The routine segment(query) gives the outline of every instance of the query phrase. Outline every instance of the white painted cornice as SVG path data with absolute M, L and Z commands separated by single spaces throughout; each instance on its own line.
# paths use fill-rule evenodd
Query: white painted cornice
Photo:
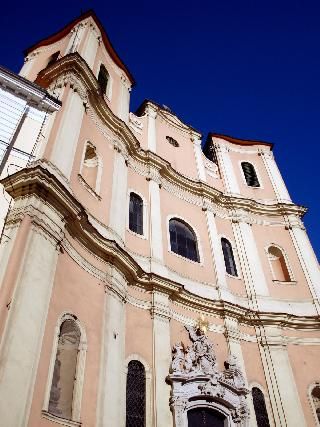
M 47 111 L 51 113 L 58 110 L 61 107 L 61 103 L 53 97 L 44 89 L 36 84 L 31 82 L 23 77 L 16 74 L 0 66 L 0 87 L 4 90 L 9 92 L 17 97 L 25 100 L 29 105 L 42 111 Z
M 136 286 L 150 292 L 159 292 L 167 295 L 171 301 L 187 310 L 205 313 L 222 317 L 229 316 L 234 317 L 241 323 L 254 326 L 269 325 L 300 329 L 312 329 L 319 328 L 320 322 L 317 315 L 310 313 L 307 317 L 303 314 L 308 306 L 312 307 L 312 301 L 305 303 L 297 313 L 266 311 L 259 305 L 259 310 L 248 308 L 248 302 L 246 298 L 238 299 L 233 302 L 197 295 L 189 290 L 181 283 L 154 273 L 144 271 L 129 253 L 114 241 L 106 238 L 92 225 L 84 208 L 57 177 L 50 172 L 49 168 L 44 169 L 39 162 L 36 166 L 22 170 L 2 180 L 5 189 L 15 201 L 8 218 L 10 222 L 28 215 L 33 218 L 33 223 L 49 235 L 54 237 L 55 243 L 72 255 L 72 258 L 91 274 L 109 283 L 115 280 L 121 284 L 120 288 L 124 288 L 123 282 Z M 105 273 L 94 267 L 78 253 L 73 249 L 71 240 L 75 240 L 93 256 L 108 266 Z M 276 307 L 278 300 L 266 299 L 266 307 Z M 50 217 L 59 218 L 58 232 L 54 232 L 55 224 Z M 126 301 L 126 293 L 119 290 L 119 295 Z M 66 239 L 66 232 L 70 237 L 67 243 Z M 111 264 L 114 271 L 109 272 Z M 64 232 L 60 227 L 64 223 Z M 280 301 L 285 309 L 286 304 Z M 167 318 L 172 314 L 167 313 Z M 41 211 L 45 206 L 45 212 Z
M 149 174 L 150 169 L 155 169 L 159 171 L 163 187 L 167 189 L 173 186 L 176 194 L 184 192 L 200 206 L 206 198 L 208 208 L 214 211 L 216 206 L 227 210 L 242 209 L 251 214 L 273 216 L 294 215 L 301 217 L 305 214 L 306 208 L 294 204 L 263 201 L 228 195 L 203 182 L 194 180 L 179 173 L 173 168 L 169 162 L 151 151 L 142 149 L 139 142 L 129 127 L 120 119 L 114 115 L 104 100 L 99 94 L 98 82 L 82 57 L 77 53 L 72 53 L 64 57 L 51 66 L 43 70 L 39 74 L 37 81 L 43 85 L 52 89 L 60 85 L 70 85 L 81 97 L 89 110 L 93 110 L 93 113 L 103 126 L 107 127 L 109 132 L 118 140 L 126 154 L 129 165 L 146 178 Z

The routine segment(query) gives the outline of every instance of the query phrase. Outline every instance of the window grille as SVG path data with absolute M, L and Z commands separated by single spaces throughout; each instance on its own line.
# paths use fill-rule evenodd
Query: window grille
M 316 411 L 316 415 L 318 423 L 320 424 L 320 388 L 319 386 L 315 386 L 317 387 L 314 387 L 311 394 L 315 411 Z
M 241 164 L 242 168 L 245 178 L 247 185 L 253 187 L 260 187 L 260 184 L 254 167 L 251 163 L 247 162 L 242 162 Z
M 98 76 L 98 81 L 101 92 L 104 95 L 106 92 L 108 84 L 109 78 L 109 74 L 106 68 L 103 64 L 101 64 Z
M 179 147 L 179 143 L 173 138 L 169 136 L 166 136 L 166 140 L 172 145 L 175 147 Z
M 130 193 L 129 214 L 129 229 L 134 232 L 138 234 L 143 235 L 143 201 L 141 197 L 134 193 Z
M 192 229 L 188 225 L 181 221 L 176 219 L 171 219 L 169 223 L 170 243 L 172 251 L 184 257 L 194 261 L 199 262 L 199 256 L 196 237 Z
M 227 273 L 233 276 L 237 276 L 237 271 L 235 262 L 231 243 L 225 238 L 222 238 L 221 241 L 222 248 L 224 257 L 225 265 Z
M 146 391 L 145 371 L 144 367 L 141 362 L 135 360 L 129 361 L 128 368 L 126 390 L 126 427 L 145 427 L 145 421 Z
M 256 417 L 257 425 L 259 427 L 270 427 L 264 396 L 262 392 L 259 388 L 253 386 L 252 391 L 253 403 Z

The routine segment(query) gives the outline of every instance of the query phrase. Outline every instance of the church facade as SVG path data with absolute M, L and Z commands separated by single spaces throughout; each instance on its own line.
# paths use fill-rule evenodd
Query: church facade
M 50 97 L 50 113 L 46 115 L 30 162 L 2 177 L 2 185 L 11 201 L 2 233 L 0 255 L 0 424 L 7 427 L 48 427 L 58 425 L 92 427 L 250 427 L 299 427 L 320 425 L 320 320 L 320 276 L 319 265 L 302 222 L 306 209 L 292 202 L 275 161 L 270 143 L 239 139 L 225 135 L 209 134 L 203 145 L 201 133 L 183 122 L 167 107 L 146 99 L 135 113 L 129 112 L 130 94 L 135 82 L 132 75 L 115 51 L 97 16 L 90 10 L 56 33 L 29 48 L 19 76 L 20 81 L 32 82 Z M 21 128 L 21 141 L 33 147 L 32 137 Z

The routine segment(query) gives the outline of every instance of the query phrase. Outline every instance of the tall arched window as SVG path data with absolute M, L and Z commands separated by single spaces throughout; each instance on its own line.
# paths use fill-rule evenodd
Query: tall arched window
M 264 396 L 262 392 L 259 388 L 255 387 L 252 388 L 252 393 L 254 409 L 256 417 L 257 425 L 259 427 L 270 427 L 270 425 L 267 411 Z
M 184 257 L 194 261 L 199 262 L 199 254 L 198 250 L 197 241 L 195 234 L 191 227 L 182 221 L 175 218 L 169 221 L 170 245 L 173 252 L 178 254 Z
M 61 324 L 53 374 L 48 409 L 49 413 L 62 418 L 68 419 L 72 420 L 74 387 L 75 383 L 76 375 L 77 362 L 80 340 L 81 333 L 75 321 L 70 319 L 68 319 Z
M 47 66 L 48 67 L 52 64 L 57 61 L 60 54 L 60 51 L 58 51 L 54 53 L 49 57 L 49 60 Z
M 145 427 L 146 401 L 146 387 L 145 370 L 143 364 L 139 361 L 135 360 L 131 360 L 128 365 L 127 381 L 126 386 L 126 427 Z
M 143 235 L 143 201 L 141 197 L 136 194 L 132 192 L 130 193 L 129 212 L 129 229 L 134 232 L 138 234 Z
M 109 74 L 106 68 L 103 64 L 101 64 L 98 76 L 98 84 L 99 82 L 100 89 L 103 95 L 106 93 L 109 80 Z
M 313 388 L 311 394 L 314 407 L 318 423 L 319 423 L 320 426 L 320 386 L 317 386 Z
M 231 243 L 225 238 L 221 238 L 221 242 L 224 259 L 225 263 L 226 271 L 229 274 L 233 276 L 237 276 L 237 270 L 234 257 Z
M 260 184 L 254 167 L 251 163 L 247 162 L 242 162 L 241 164 L 245 179 L 248 186 L 253 187 L 260 187 Z
M 274 280 L 286 282 L 289 282 L 291 279 L 289 272 L 284 254 L 280 248 L 272 245 L 268 249 L 268 257 L 271 267 Z

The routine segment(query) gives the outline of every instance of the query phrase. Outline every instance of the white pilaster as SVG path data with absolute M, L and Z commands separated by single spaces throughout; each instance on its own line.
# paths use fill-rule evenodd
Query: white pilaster
M 240 190 L 238 185 L 237 180 L 232 163 L 229 153 L 229 150 L 227 146 L 215 142 L 215 147 L 219 165 L 221 169 L 222 174 L 225 184 L 227 193 L 239 195 L 240 194 Z
M 225 330 L 225 334 L 227 341 L 229 354 L 236 356 L 245 379 L 246 383 L 246 387 L 248 387 L 248 382 L 242 350 L 240 340 L 240 334 L 239 327 L 237 319 L 226 316 L 224 320 Z M 251 427 L 257 427 L 256 419 L 254 414 L 254 410 L 252 397 L 250 393 L 247 399 L 248 399 L 248 404 L 250 412 L 249 425 Z
M 151 313 L 153 321 L 153 367 L 154 371 L 153 392 L 153 426 L 156 427 L 172 426 L 173 422 L 169 404 L 170 392 L 170 387 L 166 382 L 166 378 L 169 372 L 171 361 L 170 330 L 170 316 L 168 295 L 162 293 L 158 291 L 154 291 L 152 297 L 152 309 Z
M 38 226 L 33 226 L 30 232 L 24 255 L 19 266 L 19 271 L 11 304 L 0 348 L 0 403 L 1 423 L 7 427 L 21 427 L 27 425 L 41 349 L 43 336 L 51 294 L 55 271 L 58 257 L 57 240 L 44 234 Z
M 199 180 L 206 182 L 206 176 L 204 163 L 201 145 L 201 139 L 199 139 L 195 137 L 193 144 L 196 162 L 197 169 L 198 175 Z
M 36 55 L 31 55 L 33 56 L 28 56 L 24 59 L 24 63 L 19 73 L 19 75 L 23 77 L 27 77 L 33 65 L 34 60 L 35 56 Z
M 71 31 L 71 36 L 65 52 L 65 56 L 66 55 L 70 53 L 77 52 L 81 41 L 81 39 L 85 30 L 83 23 L 79 23 L 78 25 L 74 27 Z
M 111 281 L 106 286 L 106 290 L 103 327 L 102 348 L 100 370 L 99 398 L 97 414 L 97 427 L 116 426 L 125 427 L 125 418 L 126 380 L 124 371 L 125 361 L 125 299 L 127 284 L 126 280 L 113 268 L 111 277 L 107 280 Z
M 93 69 L 94 64 L 97 51 L 98 47 L 98 37 L 93 27 L 89 26 L 88 32 L 87 35 L 82 54 L 82 56 L 85 60 L 90 68 Z
M 4 277 L 8 264 L 13 247 L 16 239 L 17 233 L 19 228 L 18 225 L 15 225 L 10 227 L 4 227 L 0 245 L 0 290 L 4 282 L 3 281 Z M 9 197 L 7 193 L 5 195 Z
M 274 159 L 273 152 L 261 151 L 261 155 L 269 177 L 277 197 L 278 201 L 281 202 L 291 203 L 291 199 L 285 184 L 283 180 L 277 165 Z
M 147 112 L 148 120 L 148 142 L 147 140 L 148 146 L 148 150 L 152 151 L 152 152 L 156 153 L 156 122 L 157 112 L 156 108 L 152 104 L 148 104 L 146 112 Z
M 264 327 L 262 331 L 262 338 L 259 346 L 266 379 L 268 387 L 271 406 L 276 427 L 286 427 L 290 426 L 305 427 L 306 424 L 300 399 L 297 388 L 286 347 L 283 343 L 281 334 L 281 330 L 275 327 Z
M 163 264 L 163 249 L 162 226 L 161 210 L 160 201 L 160 194 L 159 181 L 150 178 L 149 183 L 149 194 L 150 216 L 150 238 L 151 252 L 151 256 L 157 263 Z
M 83 102 L 80 97 L 79 94 L 69 89 L 69 93 L 64 107 L 62 120 L 56 138 L 51 161 L 57 166 L 67 179 L 70 179 L 76 148 L 77 145 L 83 118 L 84 110 Z
M 288 217 L 289 223 L 289 232 L 299 259 L 311 292 L 315 301 L 317 309 L 320 314 L 320 271 L 318 262 L 315 254 L 312 247 L 306 231 L 300 219 L 294 216 Z
M 130 208 L 127 205 L 127 176 L 128 172 L 126 162 L 123 154 L 117 143 L 115 143 L 115 150 L 114 163 L 112 183 L 112 191 L 110 211 L 110 226 L 124 242 L 125 234 L 125 230 L 127 210 Z
M 232 225 L 236 242 L 238 255 L 241 263 L 241 269 L 243 274 L 247 292 L 250 297 L 255 294 L 258 296 L 264 296 L 269 295 L 268 287 L 254 237 L 251 225 L 240 218 L 239 221 L 234 221 Z
M 128 124 L 129 120 L 129 114 L 130 92 L 130 86 L 125 76 L 121 75 L 120 91 L 120 95 L 118 101 L 118 115 L 121 120 Z
M 217 281 L 217 286 L 227 288 L 226 273 L 222 250 L 221 247 L 221 241 L 218 234 L 215 219 L 214 213 L 208 210 L 205 211 L 208 232 L 210 244 L 212 258 L 213 258 L 216 275 Z

